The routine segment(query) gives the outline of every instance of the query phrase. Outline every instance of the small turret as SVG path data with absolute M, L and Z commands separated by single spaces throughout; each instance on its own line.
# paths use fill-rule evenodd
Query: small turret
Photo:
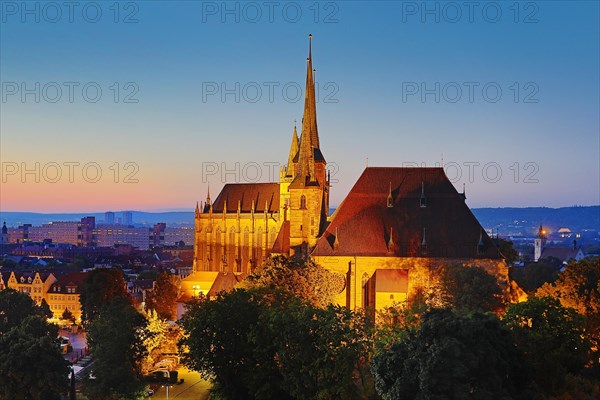
M 424 190 L 424 183 L 422 180 L 422 185 L 420 199 L 420 206 L 421 208 L 425 208 L 426 206 L 426 200 Z

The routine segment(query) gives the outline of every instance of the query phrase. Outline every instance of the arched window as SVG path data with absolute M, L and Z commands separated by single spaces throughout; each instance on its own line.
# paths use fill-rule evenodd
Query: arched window
M 236 261 L 235 251 L 236 247 L 235 228 L 231 227 L 229 232 L 228 255 L 227 257 L 230 270 L 233 271 L 234 265 Z
M 263 232 L 261 227 L 259 227 L 257 231 L 256 244 L 256 258 L 258 263 L 262 263 L 263 251 L 262 252 L 263 240 Z
M 214 265 L 218 266 L 222 264 L 222 260 L 223 256 L 222 247 L 221 228 L 217 227 L 215 235 L 215 250 Z M 221 268 L 217 269 L 218 270 Z
M 300 199 L 300 209 L 306 209 L 306 199 L 305 195 L 302 195 Z

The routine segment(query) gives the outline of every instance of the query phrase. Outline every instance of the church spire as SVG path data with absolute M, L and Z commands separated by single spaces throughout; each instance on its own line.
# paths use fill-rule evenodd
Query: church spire
M 300 179 L 300 183 L 303 184 L 316 181 L 315 170 L 314 149 L 319 149 L 319 142 L 316 115 L 316 100 L 312 62 L 312 35 L 309 35 L 309 55 L 307 59 L 307 68 L 304 112 L 302 122 L 302 134 L 300 139 L 297 178 Z
M 299 149 L 299 140 L 297 132 L 296 124 L 295 122 L 294 127 L 292 142 L 290 148 L 286 173 L 287 176 L 294 176 L 294 159 Z

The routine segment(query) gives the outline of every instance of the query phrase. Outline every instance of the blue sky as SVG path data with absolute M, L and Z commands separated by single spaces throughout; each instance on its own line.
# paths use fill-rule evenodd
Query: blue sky
M 335 178 L 331 204 L 338 205 L 368 163 L 374 166 L 433 165 L 443 158 L 448 174 L 459 191 L 465 182 L 470 207 L 599 205 L 600 199 L 599 5 L 596 1 L 475 2 L 471 11 L 464 2 L 347 1 L 331 2 L 271 2 L 272 14 L 265 2 L 140 1 L 115 3 L 111 2 L 77 2 L 71 17 L 62 3 L 27 2 L 28 14 L 21 2 L 3 2 L 0 46 L 2 183 L 0 208 L 5 211 L 86 211 L 108 209 L 187 209 L 206 196 L 207 181 L 216 194 L 224 181 L 254 180 L 259 170 L 261 180 L 269 180 L 272 162 L 285 164 L 295 118 L 301 120 L 303 99 L 294 92 L 299 85 L 303 91 L 309 32 L 313 34 L 313 54 L 320 94 L 317 110 L 322 150 Z M 78 169 L 92 162 L 103 176 L 96 181 Z M 40 179 L 9 168 L 33 168 L 39 162 Z M 65 162 L 78 163 L 71 183 Z M 72 102 L 68 97 L 69 81 L 74 85 Z M 54 180 L 57 163 L 63 174 Z M 94 97 L 97 87 L 103 94 Z

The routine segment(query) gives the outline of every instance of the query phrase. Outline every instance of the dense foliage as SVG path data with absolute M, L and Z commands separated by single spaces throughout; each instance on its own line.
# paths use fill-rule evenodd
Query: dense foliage
M 146 308 L 149 310 L 154 310 L 158 314 L 159 318 L 167 320 L 175 320 L 177 317 L 177 300 L 180 282 L 178 276 L 168 273 L 161 273 L 156 280 L 154 289 L 148 294 Z
M 474 266 L 449 265 L 441 268 L 439 275 L 439 282 L 431 294 L 430 299 L 430 303 L 439 308 L 449 307 L 456 310 L 467 311 L 497 312 L 503 309 L 506 301 L 505 297 L 498 283 L 497 278 L 491 275 L 481 268 Z
M 239 286 L 245 288 L 261 287 L 281 289 L 320 307 L 324 307 L 331 303 L 334 295 L 342 291 L 344 286 L 344 276 L 333 273 L 312 261 L 293 257 L 276 256 L 270 259 L 263 265 L 259 267 Z
M 386 400 L 417 399 L 421 400 L 438 399 L 528 399 L 531 394 L 528 389 L 530 383 L 527 372 L 524 368 L 521 355 L 514 346 L 508 331 L 502 328 L 497 317 L 477 313 L 469 315 L 460 315 L 448 309 L 436 309 L 425 314 L 420 328 L 407 330 L 405 337 L 400 339 L 387 350 L 379 353 L 373 358 L 372 369 L 378 393 Z
M 551 296 L 557 298 L 564 307 L 570 307 L 586 317 L 586 328 L 596 347 L 600 347 L 600 256 L 571 263 L 559 274 L 558 280 L 553 283 L 544 284 L 537 292 L 537 296 Z
M 103 268 L 90 271 L 84 280 L 80 296 L 80 301 L 82 309 L 82 320 L 92 322 L 96 316 L 104 305 L 108 304 L 112 299 L 116 298 L 129 299 L 129 294 L 127 293 L 125 280 L 121 271 L 115 268 L 108 269 Z
M 227 294 L 221 293 L 213 300 L 201 299 L 191 304 L 181 321 L 186 334 L 182 344 L 187 351 L 184 362 L 191 368 L 214 380 L 216 392 L 224 399 L 350 399 L 356 396 L 355 374 L 360 360 L 366 353 L 365 320 L 345 309 L 337 306 L 317 307 L 296 297 L 288 292 L 269 288 L 247 289 L 237 289 Z
M 566 373 L 577 374 L 582 370 L 589 360 L 590 352 L 590 343 L 585 337 L 585 319 L 573 309 L 563 307 L 558 299 L 550 297 L 538 298 L 534 297 L 525 302 L 510 305 L 503 318 L 504 324 L 511 332 L 517 346 L 525 355 L 535 374 L 535 380 L 542 391 L 548 394 L 555 393 L 561 389 L 565 381 Z
M 46 322 L 46 310 L 36 305 L 28 295 L 11 289 L 0 290 L 0 399 L 51 400 L 60 398 L 60 394 L 68 392 L 68 364 L 64 359 L 59 347 L 57 326 Z
M 86 393 L 91 400 L 105 400 L 138 399 L 146 385 L 142 380 L 141 363 L 146 354 L 144 344 L 146 320 L 126 299 L 116 297 L 102 307 L 88 327 L 88 343 L 94 362 L 92 366 L 92 375 L 85 382 Z

